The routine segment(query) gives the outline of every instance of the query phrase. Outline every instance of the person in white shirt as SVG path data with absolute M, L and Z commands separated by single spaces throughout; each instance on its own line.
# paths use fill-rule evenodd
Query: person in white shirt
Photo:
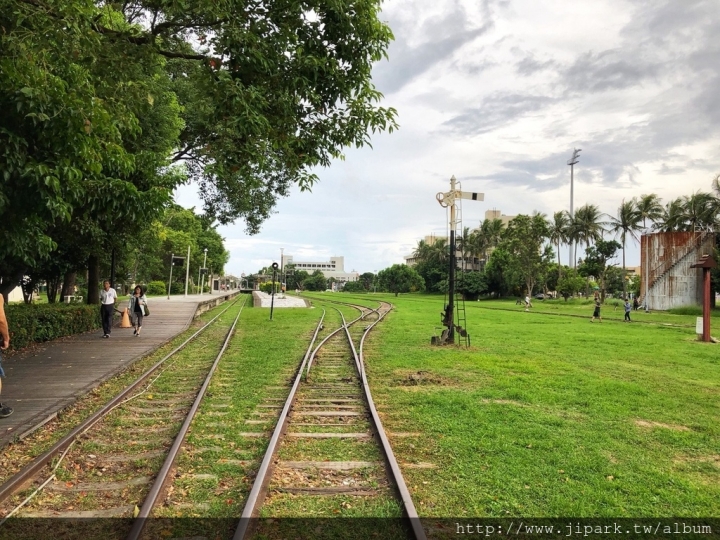
M 100 294 L 101 300 L 101 317 L 104 333 L 102 337 L 105 338 L 109 338 L 111 331 L 113 315 L 117 298 L 116 290 L 110 287 L 110 282 L 106 280 L 103 284 L 103 289 Z

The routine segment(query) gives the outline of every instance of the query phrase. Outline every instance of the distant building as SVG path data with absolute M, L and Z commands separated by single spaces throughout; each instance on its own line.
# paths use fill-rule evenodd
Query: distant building
M 507 227 L 510 221 L 517 216 L 510 216 L 502 214 L 500 210 L 493 209 L 485 211 L 485 219 L 493 220 L 496 219 L 500 219 L 505 227 Z
M 335 278 L 336 281 L 341 282 L 357 281 L 359 278 L 359 273 L 354 271 L 348 272 L 344 271 L 344 257 L 330 257 L 330 261 L 295 261 L 292 255 L 283 255 L 282 260 L 283 268 L 289 265 L 293 265 L 298 270 L 303 270 L 311 274 L 317 270 L 321 271 L 326 278 Z
M 641 237 L 641 265 L 640 270 L 641 278 L 640 297 L 641 303 L 645 304 L 646 280 L 648 284 L 647 305 L 654 310 L 666 310 L 677 307 L 702 304 L 702 269 L 690 268 L 705 254 L 712 254 L 715 243 L 715 233 L 698 231 L 696 232 L 673 232 L 648 234 Z

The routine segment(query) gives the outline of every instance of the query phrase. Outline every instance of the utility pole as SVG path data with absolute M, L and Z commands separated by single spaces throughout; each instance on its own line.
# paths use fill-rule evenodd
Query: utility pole
M 570 212 L 569 212 L 571 224 L 574 216 L 573 204 L 574 194 L 574 165 L 579 162 L 579 154 L 582 149 L 573 149 L 573 153 L 571 158 L 567 162 L 571 169 L 570 198 Z M 570 240 L 569 245 L 570 250 L 569 261 L 569 266 L 574 268 L 576 265 L 576 255 L 573 251 L 574 246 L 572 240 Z
M 202 270 L 201 268 L 200 273 L 202 277 L 199 276 L 200 286 L 200 295 L 204 294 L 203 293 L 204 279 L 205 275 L 207 272 L 206 264 L 207 258 L 207 253 L 208 249 L 204 247 L 204 260 Z
M 449 287 L 449 301 L 445 309 L 443 321 L 443 325 L 447 327 L 448 331 L 446 343 L 454 343 L 455 332 L 454 317 L 455 283 L 456 257 L 455 236 L 457 225 L 456 200 L 463 199 L 482 201 L 484 200 L 484 193 L 463 192 L 456 189 L 456 179 L 453 175 L 450 180 L 451 188 L 449 192 L 445 193 L 440 192 L 436 194 L 436 199 L 442 207 L 450 209 L 450 247 Z
M 190 255 L 190 246 L 188 246 L 188 252 L 186 264 L 186 274 L 185 293 L 186 298 L 188 293 L 189 275 Z
M 171 254 L 170 267 L 170 275 L 168 285 L 168 294 L 167 298 L 169 301 L 170 297 L 171 288 L 172 280 L 172 275 L 174 260 L 174 253 Z

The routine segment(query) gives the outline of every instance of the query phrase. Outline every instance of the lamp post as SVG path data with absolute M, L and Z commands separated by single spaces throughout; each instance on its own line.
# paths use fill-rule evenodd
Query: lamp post
M 202 270 L 201 268 L 200 273 L 202 277 L 199 276 L 200 288 L 200 295 L 204 294 L 203 293 L 204 277 L 206 271 L 206 267 L 207 253 L 208 249 L 206 247 L 204 250 L 204 260 Z
M 188 247 L 187 264 L 186 269 L 186 273 L 185 294 L 186 298 L 187 296 L 189 280 L 189 275 L 190 255 L 190 251 L 191 247 L 189 245 Z
M 569 212 L 571 223 L 574 216 L 573 204 L 574 194 L 574 165 L 579 162 L 579 154 L 581 151 L 581 149 L 573 149 L 573 153 L 571 158 L 567 162 L 571 169 L 570 197 L 570 212 Z M 569 263 L 574 263 L 575 257 L 573 253 L 573 243 L 571 239 L 569 245 L 570 250 Z M 573 264 L 573 268 L 575 265 Z
M 280 247 L 281 253 L 280 271 L 281 289 L 281 298 L 284 298 L 284 284 L 285 280 L 284 273 L 284 248 Z
M 168 294 L 167 298 L 169 301 L 170 297 L 171 288 L 172 280 L 172 274 L 174 259 L 174 253 L 171 254 L 170 265 L 170 275 L 168 285 Z

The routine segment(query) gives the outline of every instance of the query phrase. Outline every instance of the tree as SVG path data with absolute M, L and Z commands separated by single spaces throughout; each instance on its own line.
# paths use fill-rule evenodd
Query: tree
M 510 222 L 500 245 L 509 255 L 509 272 L 516 275 L 524 284 L 527 295 L 532 296 L 535 285 L 547 269 L 549 263 L 554 255 L 552 249 L 544 250 L 543 244 L 548 235 L 548 226 L 543 216 L 539 215 L 530 216 L 524 215 L 519 215 Z
M 577 249 L 577 244 L 582 243 L 587 248 L 594 242 L 602 238 L 605 223 L 601 221 L 603 215 L 596 205 L 586 204 L 576 210 L 570 226 L 570 233 L 575 244 L 575 249 Z M 577 259 L 576 254 L 574 259 Z
M 376 106 L 381 97 L 370 81 L 372 65 L 383 57 L 393 34 L 378 18 L 378 0 L 321 2 L 309 7 L 296 0 L 284 3 L 149 2 L 99 3 L 70 0 L 61 3 L 24 0 L 0 0 L 0 168 L 3 173 L 0 185 L 0 252 L 2 288 L 11 287 L 27 269 L 48 258 L 58 244 L 44 232 L 59 223 L 74 224 L 89 220 L 88 234 L 76 244 L 95 246 L 87 264 L 94 280 L 103 254 L 123 245 L 119 226 L 134 234 L 133 223 L 150 221 L 187 173 L 200 184 L 204 213 L 221 224 L 244 218 L 249 232 L 256 233 L 277 202 L 294 184 L 307 191 L 315 183 L 317 166 L 326 166 L 347 147 L 369 144 L 369 133 L 395 129 L 395 110 Z M 168 165 L 182 163 L 181 174 Z
M 637 208 L 635 199 L 628 201 L 623 200 L 618 210 L 617 218 L 611 217 L 609 223 L 611 231 L 619 235 L 621 242 L 623 255 L 622 264 L 622 271 L 624 276 L 626 272 L 626 262 L 625 258 L 626 250 L 626 242 L 628 234 L 634 241 L 640 241 L 637 233 L 640 229 L 641 215 Z M 627 298 L 627 283 L 623 277 L 623 297 Z
M 569 214 L 565 211 L 562 211 L 553 213 L 553 219 L 548 226 L 548 240 L 557 246 L 558 266 L 558 279 L 561 279 L 562 266 L 560 258 L 560 244 L 568 241 L 569 228 L 570 222 Z M 573 261 L 568 261 L 571 266 Z
M 370 291 L 372 289 L 376 275 L 371 272 L 365 272 L 359 276 L 358 281 L 366 291 Z
M 342 292 L 365 293 L 367 290 L 361 281 L 350 281 L 345 283 L 342 289 Z
M 604 301 L 606 289 L 606 274 L 608 267 L 608 261 L 614 257 L 618 249 L 622 247 L 617 241 L 613 240 L 608 241 L 602 240 L 598 240 L 594 246 L 589 247 L 586 251 L 585 258 L 578 270 L 579 274 L 588 279 L 593 276 L 597 279 L 601 290 L 602 301 Z
M 636 207 L 642 220 L 644 229 L 647 229 L 647 221 L 649 220 L 654 223 L 661 219 L 663 213 L 663 209 L 660 198 L 655 194 L 643 194 L 637 199 Z
M 327 288 L 327 280 L 323 274 L 320 270 L 315 270 L 311 275 L 302 282 L 303 289 L 310 291 L 325 291 Z
M 476 300 L 479 296 L 488 292 L 488 286 L 485 274 L 484 272 L 465 272 L 462 278 L 458 285 L 458 292 L 462 293 L 465 299 L 470 300 Z
M 395 294 L 411 292 L 423 290 L 425 285 L 422 277 L 412 268 L 405 265 L 396 264 L 379 272 L 378 275 L 379 284 L 382 289 Z
M 577 270 L 569 268 L 558 282 L 557 289 L 558 293 L 567 301 L 569 297 L 573 296 L 579 292 L 586 285 L 586 281 L 582 277 L 578 275 Z

